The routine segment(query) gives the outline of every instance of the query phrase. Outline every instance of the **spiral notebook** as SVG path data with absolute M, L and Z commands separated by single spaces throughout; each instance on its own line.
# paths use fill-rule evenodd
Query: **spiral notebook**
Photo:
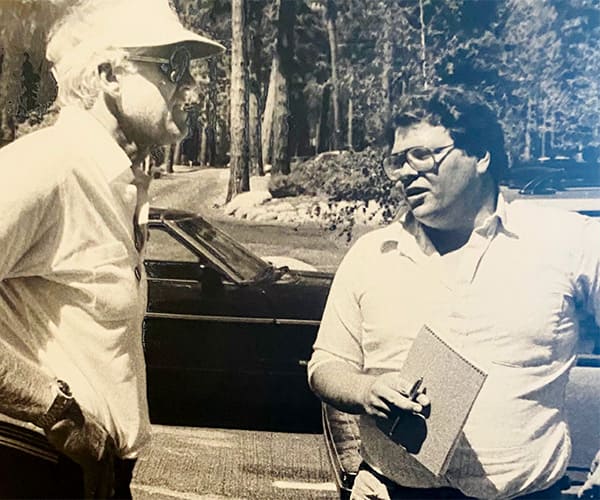
M 360 425 L 364 458 L 372 465 L 376 465 L 387 475 L 394 480 L 393 472 L 399 468 L 410 466 L 413 458 L 437 477 L 444 474 L 473 405 L 485 381 L 487 374 L 462 355 L 428 327 L 424 326 L 418 334 L 400 371 L 404 378 L 412 382 L 423 376 L 423 385 L 431 402 L 429 414 L 425 419 L 421 415 L 402 414 L 397 424 L 392 430 L 393 420 L 374 419 L 367 416 L 361 417 Z

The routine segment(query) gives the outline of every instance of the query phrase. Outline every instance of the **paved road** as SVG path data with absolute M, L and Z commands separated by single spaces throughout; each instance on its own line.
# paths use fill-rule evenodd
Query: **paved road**
M 135 500 L 180 499 L 216 500 L 221 499 L 276 500 L 332 500 L 336 498 L 334 485 L 331 481 L 322 436 L 317 434 L 296 434 L 220 429 L 154 426 L 154 440 L 139 460 L 134 473 L 133 494 Z

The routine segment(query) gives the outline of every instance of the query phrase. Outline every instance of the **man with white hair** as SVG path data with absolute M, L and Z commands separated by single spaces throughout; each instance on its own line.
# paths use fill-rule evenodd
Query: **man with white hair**
M 189 60 L 214 55 L 224 48 L 216 42 L 184 29 L 166 0 L 94 0 L 79 3 L 51 32 L 47 52 L 58 86 L 62 110 L 55 125 L 29 135 L 0 150 L 3 179 L 0 189 L 0 390 L 0 497 L 128 497 L 134 461 L 150 434 L 146 396 L 145 371 L 140 330 L 147 300 L 142 254 L 145 237 L 148 179 L 140 165 L 152 147 L 175 142 L 186 134 L 184 102 L 194 81 L 189 72 Z

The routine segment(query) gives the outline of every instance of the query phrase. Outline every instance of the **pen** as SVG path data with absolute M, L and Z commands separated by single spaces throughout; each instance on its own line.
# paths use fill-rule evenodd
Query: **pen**
M 420 377 L 413 385 L 409 392 L 408 397 L 412 402 L 416 401 L 416 397 L 418 396 L 420 388 L 423 382 L 423 377 Z M 393 434 L 400 420 L 400 416 L 397 416 L 392 425 L 388 433 L 388 435 L 390 438 Z

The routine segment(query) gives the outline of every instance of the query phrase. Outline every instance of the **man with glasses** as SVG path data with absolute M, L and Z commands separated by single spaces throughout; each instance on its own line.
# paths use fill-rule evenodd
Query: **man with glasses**
M 475 93 L 443 87 L 406 98 L 396 121 L 393 146 L 383 168 L 400 190 L 405 204 L 396 222 L 363 236 L 346 255 L 334 279 L 309 366 L 309 381 L 316 394 L 337 409 L 378 419 L 393 419 L 403 412 L 423 412 L 434 405 L 422 391 L 409 398 L 411 383 L 397 374 L 417 334 L 425 324 L 487 372 L 487 378 L 469 416 L 445 474 L 436 477 L 400 447 L 393 461 L 363 436 L 363 461 L 354 485 L 353 499 L 426 498 L 559 498 L 563 474 L 570 458 L 570 439 L 566 421 L 564 396 L 569 370 L 574 363 L 578 333 L 577 311 L 592 314 L 600 325 L 600 228 L 598 223 L 577 214 L 505 203 L 497 184 L 507 166 L 502 130 L 494 113 Z M 596 470 L 581 492 L 599 484 L 600 471 Z
M 0 201 L 0 249 L 0 470 L 0 498 L 131 497 L 129 485 L 136 457 L 150 435 L 141 329 L 146 302 L 146 290 L 143 255 L 148 207 L 148 176 L 142 171 L 142 161 L 152 148 L 178 141 L 186 134 L 186 100 L 194 81 L 189 72 L 190 60 L 217 54 L 224 48 L 219 43 L 184 29 L 166 0 L 88 0 L 79 3 L 51 32 L 47 52 L 57 84 L 61 112 L 55 125 L 31 134 L 0 150 L 0 163 L 3 168 Z

